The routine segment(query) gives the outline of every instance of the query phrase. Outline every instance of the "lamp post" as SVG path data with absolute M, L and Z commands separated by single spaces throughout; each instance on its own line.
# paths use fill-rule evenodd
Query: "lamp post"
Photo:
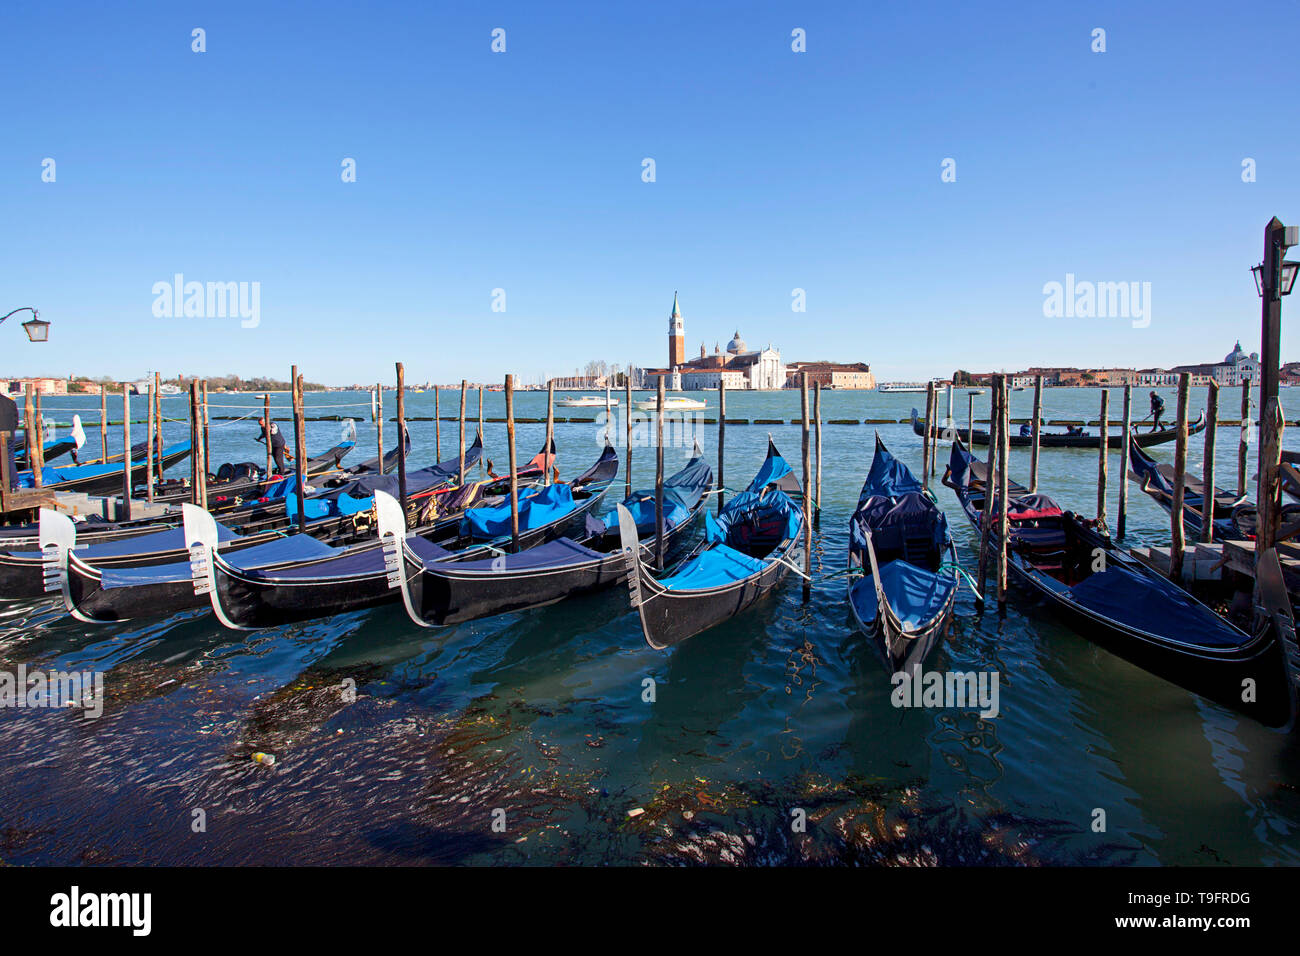
M 1257 496 L 1258 522 L 1256 548 L 1256 563 L 1264 552 L 1275 545 L 1280 519 L 1279 465 L 1281 437 L 1281 413 L 1277 398 L 1280 363 L 1280 319 L 1281 297 L 1291 292 L 1300 264 L 1283 260 L 1287 249 L 1300 243 L 1300 227 L 1286 227 L 1275 216 L 1265 228 L 1263 262 L 1252 268 L 1258 293 L 1262 300 L 1260 374 L 1260 446 Z
M 39 312 L 31 307 L 20 307 L 1 317 L 0 323 L 20 312 L 28 311 L 32 312 L 33 318 L 22 324 L 31 342 L 48 342 L 48 332 L 50 323 L 39 318 Z

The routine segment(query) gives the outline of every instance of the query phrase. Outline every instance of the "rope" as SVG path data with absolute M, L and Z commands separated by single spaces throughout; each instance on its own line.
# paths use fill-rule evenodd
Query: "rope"
M 955 564 L 943 563 L 938 570 L 942 571 L 946 569 L 954 571 L 959 577 L 965 581 L 977 598 L 983 599 L 976 585 L 974 578 L 959 565 Z

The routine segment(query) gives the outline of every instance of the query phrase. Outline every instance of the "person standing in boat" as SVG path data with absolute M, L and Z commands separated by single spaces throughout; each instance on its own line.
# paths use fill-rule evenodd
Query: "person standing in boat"
M 1161 419 L 1165 411 L 1165 406 L 1163 400 L 1154 390 L 1150 392 L 1150 402 L 1151 416 L 1153 420 L 1151 431 L 1159 430 Z
M 269 438 L 271 450 L 277 472 L 281 474 L 286 474 L 285 460 L 286 454 L 290 462 L 294 460 L 293 455 L 287 452 L 285 440 L 276 423 L 271 422 L 269 426 Z M 256 440 L 264 443 L 268 441 L 268 426 L 265 418 L 259 418 L 258 423 L 261 428 L 261 432 Z

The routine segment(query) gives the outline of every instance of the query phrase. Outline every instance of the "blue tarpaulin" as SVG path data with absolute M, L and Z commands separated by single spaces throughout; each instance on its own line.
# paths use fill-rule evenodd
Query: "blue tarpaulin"
M 664 484 L 665 528 L 673 528 L 688 517 L 713 479 L 711 470 L 702 458 L 693 458 L 680 471 L 666 479 Z M 622 503 L 635 519 L 639 536 L 643 537 L 656 531 L 656 494 L 654 489 L 636 491 Z M 604 516 L 603 523 L 606 530 L 615 530 L 618 526 L 617 510 L 613 510 Z
M 237 551 L 223 556 L 229 564 L 242 569 L 253 569 L 290 561 L 302 561 L 329 556 L 338 550 L 305 534 L 294 534 Z M 101 585 L 105 589 L 189 581 L 193 573 L 187 558 L 185 561 L 144 567 L 105 569 L 101 572 Z
M 520 531 L 535 529 L 559 519 L 572 512 L 575 506 L 571 487 L 567 484 L 554 484 L 529 491 L 526 495 L 521 495 L 518 506 Z M 511 508 L 508 500 L 499 505 L 470 509 L 465 512 L 461 527 L 461 533 L 479 540 L 511 535 Z
M 741 581 L 764 570 L 767 566 L 766 562 L 750 557 L 723 544 L 719 544 L 689 560 L 677 573 L 661 582 L 666 587 L 673 590 L 712 588 Z
M 930 571 L 900 559 L 889 562 L 879 569 L 882 588 L 894 614 L 906 627 L 915 628 L 930 622 L 940 613 L 950 599 L 956 587 L 956 581 L 951 573 L 946 574 Z M 872 621 L 877 613 L 877 596 L 874 582 L 869 576 L 854 583 L 850 596 L 861 619 L 865 621 Z

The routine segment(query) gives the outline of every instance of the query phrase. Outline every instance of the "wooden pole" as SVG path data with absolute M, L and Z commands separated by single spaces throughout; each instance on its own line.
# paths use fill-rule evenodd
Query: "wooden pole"
M 1042 406 L 1043 375 L 1036 375 L 1035 380 L 1031 432 L 1030 480 L 1029 489 L 1031 493 L 1037 493 L 1039 464 Z
M 458 485 L 463 486 L 465 482 L 465 457 L 466 453 L 465 426 L 467 395 L 467 381 L 462 379 L 459 410 L 459 450 L 458 475 Z
M 547 412 L 544 450 L 544 484 L 549 485 L 551 481 L 551 474 L 550 459 L 552 443 L 554 439 L 554 383 L 551 379 L 548 384 Z
M 806 371 L 800 371 L 801 393 L 802 447 L 803 532 L 805 576 L 803 584 L 803 599 L 805 603 L 810 600 L 811 592 L 810 584 L 812 553 L 811 499 L 810 428 L 808 375 Z
M 975 396 L 973 391 L 968 391 L 967 397 L 968 399 L 968 430 L 966 443 L 968 450 L 973 450 L 974 444 L 973 438 L 974 430 L 973 405 Z
M 1004 374 L 1000 379 L 1000 398 L 998 450 L 998 532 L 999 538 L 997 580 L 999 614 L 1005 614 L 1008 566 L 1007 562 L 1009 511 L 1009 469 L 1010 431 L 1009 380 Z
M 939 393 L 938 386 L 931 380 L 933 395 L 933 408 L 931 418 L 931 426 L 928 440 L 930 444 L 930 476 L 935 477 L 937 470 L 937 451 L 939 427 Z
M 206 466 L 203 453 L 201 400 L 198 380 L 193 380 L 190 386 L 191 471 L 192 477 L 191 499 L 193 504 L 206 509 Z
M 631 366 L 629 365 L 625 380 L 625 406 L 624 410 L 625 426 L 626 464 L 625 470 L 626 474 L 626 493 L 625 497 L 630 498 L 632 494 L 632 412 Z
M 1206 543 L 1213 541 L 1213 525 L 1215 474 L 1215 457 L 1219 387 L 1217 382 L 1210 380 L 1207 391 L 1206 424 L 1204 435 L 1203 450 L 1201 528 L 1200 541 Z
M 517 552 L 519 543 L 519 509 L 514 410 L 513 401 L 513 375 L 505 375 L 505 394 L 507 434 L 508 439 L 509 491 L 511 510 L 511 552 Z M 545 454 L 549 454 L 548 448 Z
M 1261 439 L 1258 465 L 1259 469 L 1257 512 L 1262 520 L 1265 513 L 1263 505 L 1268 504 L 1268 512 L 1274 517 L 1272 521 L 1258 521 L 1255 558 L 1255 604 L 1261 605 L 1259 563 L 1263 554 L 1274 547 L 1277 541 L 1281 502 L 1281 487 L 1279 474 L 1284 426 L 1284 420 L 1279 398 L 1275 395 L 1268 399 L 1260 418 Z
M 38 466 L 37 448 L 43 441 L 43 437 L 38 433 L 33 395 L 33 385 L 29 382 L 25 386 L 24 426 L 25 430 L 28 468 L 32 471 L 33 475 L 34 486 L 38 488 L 42 487 L 42 477 L 41 470 Z
M 816 464 L 815 481 L 816 493 L 814 503 L 814 520 L 818 525 L 820 521 L 822 494 L 822 435 L 821 392 L 822 384 L 819 380 L 815 385 L 814 394 L 814 419 Z
M 305 444 L 305 426 L 301 377 L 295 364 L 291 370 L 291 379 L 295 440 L 295 489 L 298 503 L 297 514 L 297 523 L 299 532 L 305 532 L 306 521 L 305 510 L 305 469 L 306 465 Z
M 127 520 L 131 520 L 132 486 L 131 422 L 129 395 L 129 386 L 123 382 L 123 430 L 124 446 L 123 469 L 123 517 Z
M 376 400 L 375 405 L 376 413 L 377 441 L 379 460 L 379 471 L 381 475 L 385 473 L 384 422 L 384 411 L 381 383 L 376 384 Z
M 1123 395 L 1121 453 L 1119 480 L 1119 492 L 1117 518 L 1117 537 L 1124 538 L 1126 531 L 1128 492 L 1128 482 L 1126 478 L 1129 465 L 1132 418 L 1132 384 L 1124 386 Z
M 440 405 L 440 387 L 436 385 L 434 389 L 435 397 L 435 461 L 441 461 L 441 428 Z
M 922 477 L 923 483 L 928 484 L 931 470 L 930 466 L 932 419 L 934 400 L 934 387 L 933 382 L 928 382 L 926 388 L 926 402 L 924 418 L 923 441 L 923 448 Z
M 482 435 L 484 426 L 484 390 L 482 384 L 478 388 L 478 430 L 480 435 Z M 486 475 L 487 461 L 486 456 L 480 456 L 480 469 Z
M 726 413 L 726 392 L 725 381 L 720 372 L 719 391 L 718 434 L 717 501 L 717 512 L 720 514 L 723 507 L 725 495 L 723 491 L 725 487 L 724 470 L 725 427 Z
M 208 469 L 210 460 L 210 430 L 208 384 L 207 380 L 203 380 L 202 388 L 203 455 L 205 475 Z M 158 417 L 158 431 L 161 436 L 161 415 Z M 154 396 L 158 396 L 157 389 Z
M 154 498 L 154 476 L 152 448 L 152 439 L 147 439 L 149 447 L 146 454 L 146 502 L 153 503 Z M 155 410 L 153 386 L 151 382 L 147 387 L 147 436 L 152 436 L 155 432 Z
M 664 425 L 665 375 L 658 376 L 656 423 L 656 479 L 655 483 L 656 505 L 656 540 L 655 559 L 657 568 L 662 569 L 664 552 Z
M 163 473 L 162 436 L 163 426 L 162 422 L 161 395 L 160 387 L 161 379 L 160 373 L 154 372 L 154 387 L 153 402 L 155 413 L 155 431 L 147 436 L 146 441 L 149 454 L 156 455 L 158 475 L 160 479 Z
M 1239 499 L 1246 494 L 1247 461 L 1248 457 L 1250 429 L 1250 380 L 1241 382 L 1241 409 L 1240 413 L 1241 429 L 1238 450 L 1237 495 Z
M 1185 496 L 1185 477 L 1187 458 L 1188 424 L 1188 395 L 1190 380 L 1190 373 L 1180 373 L 1178 386 L 1176 440 L 1174 468 L 1175 472 L 1171 518 L 1171 549 L 1170 578 L 1176 582 L 1181 582 L 1185 544 L 1183 512 Z
M 266 467 L 265 474 L 268 479 L 272 473 L 273 464 L 271 431 L 270 398 L 269 393 L 264 393 L 264 415 L 263 420 L 265 424 L 266 450 Z
M 10 444 L 13 439 L 13 433 L 6 431 L 0 431 L 0 512 L 7 511 L 7 497 L 12 489 L 13 479 L 10 468 L 11 463 Z
M 608 444 L 612 444 L 612 432 L 613 426 L 611 417 L 612 415 L 612 404 L 611 385 L 607 377 L 605 412 L 606 410 L 605 423 L 605 439 Z
M 106 463 L 109 457 L 107 449 L 107 434 L 108 430 L 107 421 L 107 392 L 106 385 L 101 384 L 101 419 L 100 423 L 101 445 L 101 462 Z
M 1109 390 L 1102 387 L 1099 421 L 1099 444 L 1097 502 L 1097 519 L 1100 528 L 1109 533 L 1107 518 L 1108 451 L 1109 435 Z
M 397 446 L 399 450 L 398 459 L 398 474 L 399 496 L 404 515 L 408 512 L 405 442 L 406 433 L 404 395 L 404 364 L 398 361 L 395 365 L 396 375 L 396 419 L 398 439 Z
M 989 446 L 989 458 L 986 467 L 984 490 L 985 495 L 981 512 L 980 541 L 978 571 L 978 585 L 977 610 L 983 611 L 986 587 L 993 517 L 993 500 L 996 494 L 996 488 L 994 471 L 995 453 L 1000 441 L 998 434 L 1000 417 L 1000 390 L 998 386 L 998 376 L 993 376 L 990 385 Z

